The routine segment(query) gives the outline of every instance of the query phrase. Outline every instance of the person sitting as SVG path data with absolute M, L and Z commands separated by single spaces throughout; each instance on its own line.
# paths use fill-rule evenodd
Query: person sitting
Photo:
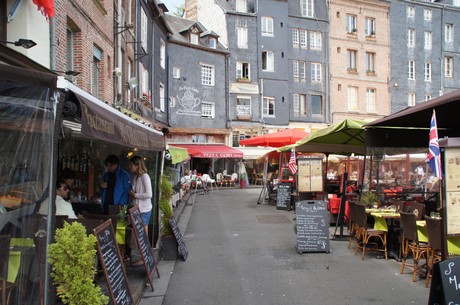
M 63 199 L 68 197 L 69 189 L 66 183 L 62 180 L 58 180 L 56 184 L 56 201 L 55 199 L 56 207 L 56 216 L 68 216 L 69 219 L 76 219 L 78 218 L 73 209 L 71 203 Z M 48 215 L 49 211 L 50 200 L 49 198 L 42 202 L 38 214 L 43 215 Z

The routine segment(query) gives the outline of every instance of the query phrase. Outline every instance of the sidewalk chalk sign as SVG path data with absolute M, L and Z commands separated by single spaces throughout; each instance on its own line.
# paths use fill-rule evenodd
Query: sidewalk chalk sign
M 299 253 L 310 252 L 330 252 L 329 235 L 329 226 L 327 206 L 325 201 L 317 200 L 305 200 L 303 201 L 296 202 L 296 221 L 297 243 L 297 250 Z
M 131 222 L 133 226 L 135 238 L 148 276 L 148 278 L 152 291 L 154 291 L 153 283 L 152 281 L 153 273 L 156 271 L 159 278 L 160 276 L 157 265 L 155 260 L 153 251 L 144 228 L 144 224 L 142 219 L 141 214 L 137 206 L 129 209 L 129 214 Z
M 291 205 L 291 198 L 292 184 L 290 183 L 278 183 L 277 197 L 277 201 L 276 208 L 279 210 L 289 210 Z
M 432 281 L 430 289 L 429 300 L 428 305 L 449 305 L 460 304 L 460 257 L 455 258 L 433 264 L 432 277 Z
M 186 261 L 188 254 L 188 250 L 182 237 L 182 235 L 179 229 L 176 221 L 174 217 L 172 217 L 169 221 L 170 224 L 177 242 L 178 243 L 179 251 L 184 261 Z
M 133 300 L 130 293 L 126 274 L 120 252 L 115 237 L 111 220 L 110 219 L 94 229 L 94 233 L 96 237 L 98 254 L 109 291 L 111 304 L 116 305 L 133 305 Z

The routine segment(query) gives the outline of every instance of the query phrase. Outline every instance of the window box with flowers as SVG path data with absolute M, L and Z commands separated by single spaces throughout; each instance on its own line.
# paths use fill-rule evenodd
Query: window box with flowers
M 371 76 L 375 76 L 376 75 L 375 70 L 366 70 L 366 74 Z
M 357 68 L 347 68 L 347 72 L 351 74 L 357 74 Z

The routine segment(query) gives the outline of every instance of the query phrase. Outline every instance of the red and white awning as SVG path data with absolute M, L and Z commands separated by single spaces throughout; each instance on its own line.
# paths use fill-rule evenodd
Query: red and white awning
M 171 146 L 175 146 L 185 148 L 187 148 L 190 156 L 193 158 L 243 158 L 243 152 L 231 147 L 221 144 L 168 144 Z

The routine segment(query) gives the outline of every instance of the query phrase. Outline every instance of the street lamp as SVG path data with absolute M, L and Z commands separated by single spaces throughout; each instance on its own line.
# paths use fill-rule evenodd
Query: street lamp
M 33 40 L 25 39 L 20 39 L 14 42 L 6 41 L 0 41 L 0 43 L 14 44 L 15 46 L 22 47 L 26 49 L 28 49 L 33 47 L 36 45 L 37 45 Z

